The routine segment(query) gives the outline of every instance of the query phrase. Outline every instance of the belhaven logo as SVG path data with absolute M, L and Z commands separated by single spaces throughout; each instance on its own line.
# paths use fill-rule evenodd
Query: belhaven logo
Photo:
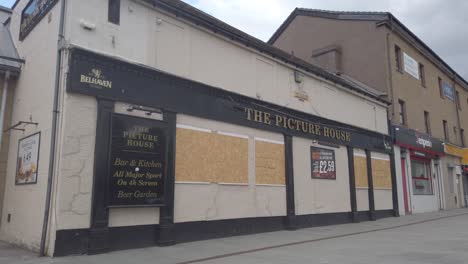
M 425 148 L 432 148 L 433 145 L 431 141 L 427 139 L 423 138 L 419 136 L 416 136 L 416 143 L 423 146 Z
M 112 82 L 108 80 L 106 80 L 106 77 L 102 74 L 102 70 L 94 68 L 86 75 L 81 74 L 80 82 L 89 84 L 93 87 L 98 88 L 107 88 L 111 89 L 112 87 Z

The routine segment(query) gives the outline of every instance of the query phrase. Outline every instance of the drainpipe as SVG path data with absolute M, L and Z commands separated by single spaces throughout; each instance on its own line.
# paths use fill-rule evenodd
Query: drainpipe
M 45 256 L 48 228 L 49 222 L 51 201 L 53 180 L 54 180 L 55 155 L 57 132 L 57 123 L 59 112 L 59 103 L 60 81 L 61 72 L 62 48 L 64 37 L 64 26 L 65 14 L 66 0 L 62 0 L 61 11 L 59 25 L 59 30 L 57 48 L 57 53 L 55 83 L 53 105 L 52 118 L 51 137 L 50 152 L 49 165 L 46 198 L 44 215 L 42 232 L 40 246 L 40 256 Z
M 3 88 L 1 104 L 0 111 L 0 150 L 1 150 L 3 142 L 3 138 L 4 122 L 5 118 L 6 104 L 8 93 L 8 86 L 10 77 L 10 73 L 8 70 L 5 74 Z

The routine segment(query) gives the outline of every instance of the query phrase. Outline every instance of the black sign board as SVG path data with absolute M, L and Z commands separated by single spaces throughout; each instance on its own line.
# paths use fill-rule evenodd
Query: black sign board
M 417 131 L 400 126 L 394 126 L 395 138 L 396 144 L 401 146 L 420 151 L 425 152 L 436 155 L 444 155 L 445 150 L 443 142 L 426 134 L 421 133 Z
M 311 154 L 312 174 L 312 178 L 319 179 L 325 179 L 336 180 L 336 165 L 335 154 L 334 150 L 327 149 L 314 147 L 311 147 Z
M 68 77 L 67 88 L 68 92 L 77 93 L 145 106 L 163 109 L 167 111 L 234 124 L 280 133 L 312 139 L 333 144 L 350 145 L 359 148 L 382 152 L 391 152 L 391 140 L 389 136 L 309 114 L 253 98 L 226 91 L 222 89 L 178 77 L 170 74 L 146 67 L 131 64 L 74 47 L 70 54 L 70 73 Z
M 23 40 L 34 28 L 42 19 L 54 6 L 59 0 L 30 0 L 30 1 L 23 10 L 21 17 L 20 36 L 20 40 Z
M 109 179 L 109 206 L 114 207 L 153 206 L 159 206 L 164 204 L 164 181 L 166 173 L 167 149 L 167 128 L 165 123 L 161 121 L 147 119 L 117 114 L 113 114 L 112 119 L 111 144 Z

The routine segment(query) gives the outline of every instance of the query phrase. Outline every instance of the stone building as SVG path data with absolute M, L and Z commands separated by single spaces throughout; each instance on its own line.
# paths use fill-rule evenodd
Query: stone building
M 309 62 L 337 73 L 350 76 L 387 94 L 387 99 L 392 102 L 389 112 L 389 118 L 394 126 L 393 131 L 397 146 L 395 155 L 398 177 L 400 213 L 422 212 L 461 207 L 465 205 L 463 182 L 467 179 L 461 172 L 461 166 L 464 165 L 462 156 L 466 156 L 465 141 L 465 130 L 468 126 L 468 83 L 402 23 L 390 13 L 370 12 L 341 12 L 296 8 L 271 38 L 269 43 Z M 452 146 L 446 153 L 445 145 Z

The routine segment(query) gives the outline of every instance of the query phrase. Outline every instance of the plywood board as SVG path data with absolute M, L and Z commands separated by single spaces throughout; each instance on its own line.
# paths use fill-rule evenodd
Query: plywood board
M 284 145 L 261 141 L 255 140 L 255 168 L 256 184 L 285 185 L 285 154 Z
M 176 181 L 185 182 L 235 183 L 248 184 L 248 138 L 237 137 L 182 128 L 177 128 L 176 141 Z
M 391 175 L 390 164 L 390 160 L 372 159 L 372 174 L 373 178 L 374 188 L 380 188 L 391 189 L 392 187 Z
M 368 188 L 368 181 L 367 164 L 366 157 L 356 156 L 355 154 L 354 159 L 355 175 L 356 187 L 361 188 Z

